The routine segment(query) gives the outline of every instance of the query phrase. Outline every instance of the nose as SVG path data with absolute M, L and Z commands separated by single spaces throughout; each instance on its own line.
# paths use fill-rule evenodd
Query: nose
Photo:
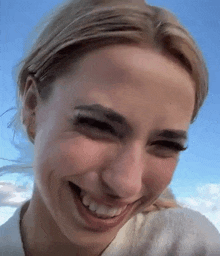
M 109 167 L 105 169 L 102 173 L 102 178 L 103 182 L 107 187 L 109 194 L 118 198 L 131 199 L 139 196 L 142 188 L 142 177 L 144 172 L 145 166 L 145 162 L 143 150 L 140 144 L 136 143 L 137 144 L 130 145 L 122 148 L 119 153 L 112 161 Z

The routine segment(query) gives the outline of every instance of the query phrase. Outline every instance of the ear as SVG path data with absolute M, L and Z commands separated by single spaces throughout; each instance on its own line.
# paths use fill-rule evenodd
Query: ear
M 21 114 L 22 122 L 26 128 L 27 133 L 29 138 L 32 143 L 34 143 L 34 141 L 36 130 L 36 116 L 37 106 L 39 105 L 40 97 L 35 79 L 31 76 L 29 76 L 26 81 L 24 92 L 22 99 L 23 104 L 22 105 L 22 109 Z

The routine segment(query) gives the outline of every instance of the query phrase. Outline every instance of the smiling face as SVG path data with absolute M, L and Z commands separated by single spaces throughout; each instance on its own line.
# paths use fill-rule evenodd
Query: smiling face
M 195 95 L 194 84 L 187 71 L 172 59 L 150 49 L 133 46 L 120 45 L 102 48 L 89 54 L 81 60 L 75 73 L 70 66 L 68 72 L 54 82 L 54 90 L 48 102 L 42 102 L 38 96 L 37 105 L 35 109 L 35 158 L 34 165 L 36 189 L 28 211 L 34 211 L 43 216 L 42 225 L 56 225 L 60 233 L 64 234 L 69 241 L 78 245 L 99 244 L 104 244 L 104 248 L 108 245 L 126 221 L 152 203 L 162 192 L 170 182 L 178 160 L 179 152 L 184 146 L 187 132 L 193 112 Z M 119 215 L 109 219 L 109 215 Z M 95 209 L 99 215 L 94 214 Z

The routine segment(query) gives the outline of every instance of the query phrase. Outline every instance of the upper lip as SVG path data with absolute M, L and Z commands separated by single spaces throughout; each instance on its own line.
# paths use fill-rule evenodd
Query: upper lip
M 89 195 L 92 199 L 93 200 L 98 204 L 102 204 L 108 207 L 116 207 L 121 208 L 134 203 L 139 200 L 129 202 L 123 201 L 119 199 L 113 199 L 108 196 L 100 196 L 102 197 L 98 196 L 98 197 L 93 194 L 89 192 L 88 192 L 75 184 L 71 182 L 69 183 L 71 183 L 79 188 L 81 189 L 79 190 L 84 190 L 85 192 L 89 194 Z

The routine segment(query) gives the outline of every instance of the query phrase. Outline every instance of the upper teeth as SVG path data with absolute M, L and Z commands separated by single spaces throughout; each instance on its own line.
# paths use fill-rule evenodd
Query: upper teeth
M 95 215 L 98 215 L 98 217 L 111 217 L 119 215 L 127 206 L 121 207 L 122 208 L 114 207 L 108 207 L 108 206 L 96 203 L 89 195 L 82 192 L 81 193 L 82 203 L 93 212 L 97 214 Z

